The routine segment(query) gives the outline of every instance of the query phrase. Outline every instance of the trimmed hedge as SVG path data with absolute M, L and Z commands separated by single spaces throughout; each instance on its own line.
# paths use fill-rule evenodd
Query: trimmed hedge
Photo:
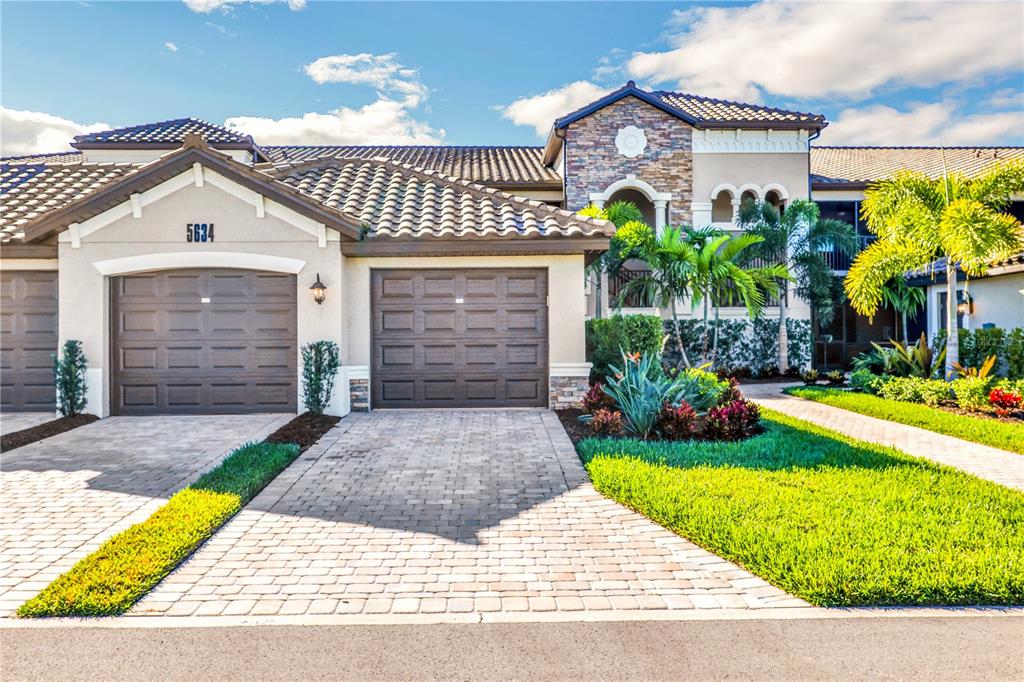
M 586 439 L 577 446 L 597 490 L 710 551 L 736 563 L 812 604 L 830 606 L 1024 604 L 1024 495 L 991 482 L 881 446 L 858 441 L 808 423 L 764 409 L 765 433 L 734 443 L 653 442 L 609 439 Z
M 625 315 L 617 314 L 607 318 L 595 319 L 586 321 L 586 359 L 593 364 L 592 373 L 599 378 L 609 375 L 609 367 L 622 365 L 622 352 L 660 355 L 664 333 L 661 318 L 653 315 Z
M 17 615 L 24 617 L 70 616 L 104 616 L 124 613 L 186 558 L 297 457 L 300 451 L 298 445 L 262 442 L 243 445 L 225 458 L 220 465 L 203 475 L 194 483 L 178 492 L 149 518 L 112 537 L 18 609 Z
M 754 376 L 766 376 L 777 370 L 778 344 L 778 320 L 768 318 L 744 319 L 722 319 L 718 321 L 719 343 L 717 359 L 714 368 L 732 372 L 748 368 Z M 809 320 L 787 318 L 788 353 L 787 359 L 790 366 L 800 368 L 808 366 L 811 359 L 811 328 Z M 679 322 L 685 350 L 692 364 L 700 364 L 703 347 L 704 320 L 689 318 Z M 670 336 L 664 350 L 665 359 L 672 364 L 677 364 L 679 360 L 672 320 L 664 322 L 665 334 Z M 711 345 L 716 324 L 714 320 L 709 320 L 709 349 Z

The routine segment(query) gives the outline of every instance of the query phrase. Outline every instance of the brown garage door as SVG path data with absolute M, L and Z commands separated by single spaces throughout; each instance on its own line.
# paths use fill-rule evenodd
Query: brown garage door
M 0 409 L 5 412 L 26 411 L 49 411 L 55 409 L 55 397 L 52 354 L 56 352 L 58 343 L 58 288 L 57 271 L 5 271 L 0 274 L 0 372 Z
M 546 406 L 548 398 L 547 272 L 541 269 L 373 270 L 372 277 L 373 331 L 371 379 L 371 399 L 374 407 L 389 408 L 403 407 Z
M 179 270 L 119 277 L 112 279 L 112 409 L 115 414 L 215 414 L 296 410 L 296 280 L 294 275 L 225 269 L 221 270 Z

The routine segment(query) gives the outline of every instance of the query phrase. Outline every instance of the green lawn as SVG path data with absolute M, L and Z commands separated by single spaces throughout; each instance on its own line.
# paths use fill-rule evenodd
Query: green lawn
M 16 614 L 25 617 L 63 616 L 98 616 L 124 613 L 172 570 L 299 455 L 297 444 L 249 443 L 237 449 L 192 485 L 178 492 L 149 518 L 112 537 L 45 588 L 41 593 L 21 606 Z
M 597 490 L 801 598 L 818 605 L 901 605 L 1024 604 L 1024 494 L 887 448 L 857 441 L 808 423 L 762 408 L 766 432 L 738 443 L 675 442 L 656 443 L 626 440 L 586 439 L 577 446 Z
M 1024 454 L 1024 423 L 1003 422 L 988 418 L 953 413 L 921 404 L 895 401 L 868 394 L 851 392 L 827 387 L 806 386 L 786 388 L 785 393 L 866 415 L 904 424 L 1013 452 Z

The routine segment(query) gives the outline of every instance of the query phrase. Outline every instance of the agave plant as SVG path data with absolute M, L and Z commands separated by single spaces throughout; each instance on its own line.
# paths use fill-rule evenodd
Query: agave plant
M 624 416 L 626 429 L 642 438 L 647 438 L 653 431 L 658 414 L 666 403 L 675 405 L 683 388 L 681 383 L 665 375 L 660 366 L 660 360 L 655 354 L 629 354 L 622 352 L 623 366 L 620 368 L 611 366 L 612 373 L 603 389 L 616 403 Z

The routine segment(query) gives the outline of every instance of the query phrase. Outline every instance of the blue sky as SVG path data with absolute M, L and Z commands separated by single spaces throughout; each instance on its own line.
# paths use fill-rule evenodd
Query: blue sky
M 632 78 L 644 87 L 674 89 L 824 113 L 833 123 L 821 142 L 856 144 L 1024 144 L 1024 13 L 1018 3 L 871 4 L 681 3 L 328 3 L 324 2 L 260 3 L 208 0 L 121 3 L 123 2 L 2 3 L 2 68 L 3 144 L 6 155 L 52 149 L 57 139 L 104 124 L 123 125 L 191 115 L 245 129 L 262 142 L 536 144 L 553 117 L 573 109 Z

